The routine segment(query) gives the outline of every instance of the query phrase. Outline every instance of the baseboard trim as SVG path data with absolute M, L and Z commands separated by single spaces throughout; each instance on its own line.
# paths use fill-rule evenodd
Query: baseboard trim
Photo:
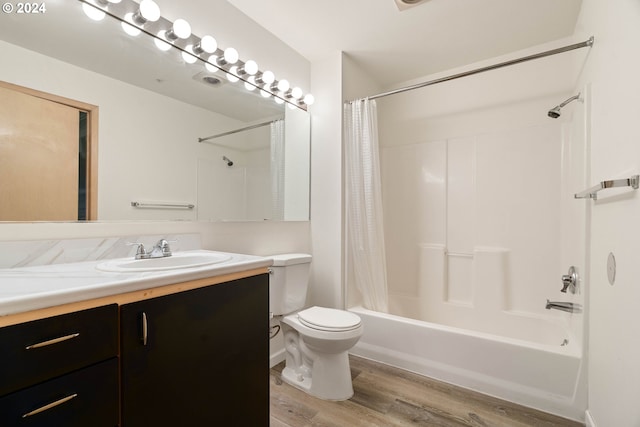
M 279 363 L 285 360 L 285 351 L 286 350 L 282 349 L 277 352 L 273 354 L 270 355 L 270 368 L 272 368 Z
M 586 427 L 597 427 L 596 423 L 589 411 L 590 410 L 586 410 L 585 413 L 585 423 Z

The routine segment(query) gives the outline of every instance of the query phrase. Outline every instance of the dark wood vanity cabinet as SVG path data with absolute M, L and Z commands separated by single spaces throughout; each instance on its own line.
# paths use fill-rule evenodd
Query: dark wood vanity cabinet
M 0 328 L 0 427 L 142 427 L 269 426 L 268 274 L 254 276 L 135 302 L 121 302 L 89 309 Z
M 2 348 L 0 352 L 0 424 L 4 427 L 14 426 L 47 427 L 63 426 L 68 427 L 102 426 L 111 427 L 118 425 L 118 322 L 118 306 L 114 304 L 0 328 L 0 341 Z
M 216 426 L 269 426 L 268 274 L 250 277 L 120 306 L 121 322 L 121 399 L 122 427 L 175 426 L 187 427 Z

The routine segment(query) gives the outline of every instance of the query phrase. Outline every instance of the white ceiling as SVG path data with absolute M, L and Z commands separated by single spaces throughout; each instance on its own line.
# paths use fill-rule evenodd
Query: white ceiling
M 182 2 L 163 0 L 160 6 L 172 20 L 182 15 L 193 23 L 196 34 L 205 34 L 211 26 L 233 32 L 240 40 L 219 40 L 224 47 L 232 44 L 262 65 L 265 52 L 251 52 L 251 45 L 265 46 L 254 39 L 268 43 L 273 34 L 310 61 L 322 60 L 339 51 L 345 52 L 358 63 L 384 88 L 446 70 L 517 51 L 572 35 L 582 0 L 429 0 L 400 12 L 394 0 L 186 0 Z M 23 46 L 100 73 L 216 111 L 247 121 L 275 113 L 251 101 L 249 108 L 238 99 L 230 84 L 211 91 L 203 91 L 204 85 L 191 77 L 203 69 L 196 65 L 190 67 L 163 56 L 151 45 L 144 51 L 136 44 L 129 49 L 132 42 L 112 21 L 114 34 L 107 36 L 109 22 L 96 23 L 85 18 L 76 0 L 49 0 L 43 19 L 26 19 L 18 14 L 4 14 L 0 27 L 0 40 Z M 274 55 L 271 48 L 267 57 L 273 61 L 267 66 L 279 75 L 300 64 L 277 60 L 289 56 Z M 559 79 L 555 78 L 544 90 L 558 92 Z M 267 30 L 252 30 L 251 18 Z M 573 80 L 562 88 L 572 86 Z M 538 96 L 540 90 L 531 88 Z
M 345 52 L 364 68 L 373 79 L 383 86 L 387 86 L 538 45 L 573 35 L 582 0 L 429 0 L 400 12 L 394 0 L 227 0 L 233 5 L 311 61 L 324 59 L 337 51 Z

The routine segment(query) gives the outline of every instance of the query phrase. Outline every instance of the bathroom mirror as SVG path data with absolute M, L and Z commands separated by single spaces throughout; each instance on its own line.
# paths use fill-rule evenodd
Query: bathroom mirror
M 135 37 L 126 34 L 117 20 L 108 16 L 103 21 L 92 21 L 83 13 L 80 1 L 48 1 L 46 13 L 37 15 L 3 14 L 0 29 L 0 53 L 3 58 L 0 80 L 63 97 L 99 106 L 97 201 L 97 220 L 197 220 L 201 221 L 284 220 L 309 220 L 310 119 L 304 110 L 288 108 L 243 87 L 243 81 L 231 83 L 223 72 L 210 72 L 199 61 L 193 64 L 186 63 L 178 50 L 161 51 L 156 48 L 151 37 L 143 33 Z M 284 122 L 282 149 L 273 146 L 272 126 L 243 131 L 211 140 L 199 141 L 209 136 L 249 128 L 262 122 Z M 273 155 L 280 156 L 280 161 L 272 161 Z M 38 165 L 28 165 L 35 171 Z

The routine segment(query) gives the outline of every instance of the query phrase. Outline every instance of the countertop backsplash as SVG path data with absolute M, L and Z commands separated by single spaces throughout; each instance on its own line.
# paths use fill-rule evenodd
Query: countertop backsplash
M 0 268 L 14 268 L 111 259 L 117 258 L 134 257 L 137 247 L 129 243 L 143 243 L 146 248 L 151 248 L 158 240 L 163 239 L 169 240 L 172 251 L 180 251 L 201 249 L 201 239 L 199 234 L 168 234 L 166 235 L 136 235 L 120 237 L 91 238 L 83 239 L 58 239 L 23 241 L 0 241 Z

